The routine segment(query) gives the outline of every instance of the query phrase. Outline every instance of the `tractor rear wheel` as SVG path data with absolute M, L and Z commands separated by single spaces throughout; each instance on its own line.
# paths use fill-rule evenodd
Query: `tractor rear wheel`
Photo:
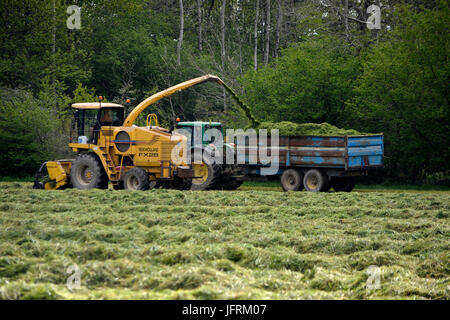
M 329 186 L 328 177 L 325 173 L 316 169 L 309 169 L 304 176 L 303 181 L 304 186 L 307 191 L 312 192 L 325 192 L 329 190 Z
M 281 184 L 284 191 L 298 191 L 302 189 L 303 189 L 302 180 L 302 175 L 298 170 L 292 169 L 288 169 L 283 172 L 283 173 L 280 179 Z
M 144 169 L 136 167 L 137 168 L 133 168 L 127 172 L 126 173 L 123 178 L 123 184 L 125 189 L 130 190 L 148 190 L 150 186 L 150 182 L 148 174 Z
M 217 183 L 220 176 L 221 170 L 221 166 L 215 163 L 216 162 L 209 163 L 203 160 L 204 161 L 195 161 L 197 162 L 192 161 L 192 169 L 194 170 L 194 174 L 196 178 L 192 179 L 192 183 L 191 190 L 203 190 L 214 189 L 215 184 Z
M 88 153 L 80 154 L 73 162 L 70 173 L 70 177 L 71 183 L 75 188 L 82 189 L 88 189 L 97 188 L 104 189 L 108 184 L 108 177 L 102 166 L 100 162 L 94 154 Z

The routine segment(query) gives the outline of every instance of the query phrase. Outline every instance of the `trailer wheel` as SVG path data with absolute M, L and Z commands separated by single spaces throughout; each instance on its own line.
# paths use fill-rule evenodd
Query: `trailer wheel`
M 355 182 L 353 177 L 336 177 L 331 180 L 332 188 L 337 192 L 350 192 L 354 189 L 355 185 Z
M 303 181 L 304 186 L 307 191 L 312 192 L 321 192 L 319 191 L 325 192 L 329 190 L 328 185 L 328 178 L 326 174 L 316 169 L 309 169 L 304 176 Z
M 140 168 L 133 168 L 130 170 L 124 175 L 123 182 L 125 189 L 130 190 L 148 190 L 150 185 L 149 177 L 147 172 L 144 169 Z
M 284 191 L 298 191 L 302 189 L 303 189 L 302 180 L 302 175 L 298 170 L 292 169 L 288 169 L 283 172 L 283 173 L 280 179 L 281 184 Z
M 108 184 L 108 177 L 101 164 L 98 160 L 95 155 L 88 153 L 84 154 L 80 154 L 73 162 L 70 173 L 70 177 L 71 183 L 75 188 L 82 189 L 88 189 L 97 188 L 104 189 Z

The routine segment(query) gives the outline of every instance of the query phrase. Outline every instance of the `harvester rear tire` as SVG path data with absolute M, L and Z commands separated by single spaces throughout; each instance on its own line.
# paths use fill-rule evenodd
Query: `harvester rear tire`
M 148 190 L 150 186 L 150 182 L 148 174 L 144 169 L 135 167 L 130 170 L 124 175 L 123 180 L 124 188 L 128 190 Z
M 70 180 L 73 187 L 79 189 L 88 189 L 97 188 L 104 189 L 108 184 L 108 177 L 102 166 L 100 162 L 94 154 L 88 153 L 80 154 L 73 162 L 70 173 Z

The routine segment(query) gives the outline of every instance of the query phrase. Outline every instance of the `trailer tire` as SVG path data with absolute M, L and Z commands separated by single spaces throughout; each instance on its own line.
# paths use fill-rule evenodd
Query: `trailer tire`
M 124 175 L 123 180 L 124 188 L 128 190 L 148 190 L 150 186 L 150 182 L 148 174 L 144 169 L 136 167 L 130 170 Z
M 306 172 L 306 173 L 303 178 L 303 184 L 306 190 L 310 192 L 324 192 L 328 190 L 329 190 L 328 185 L 328 177 L 326 174 L 319 170 L 315 169 L 311 169 Z
M 73 162 L 70 173 L 70 179 L 71 183 L 75 188 L 80 189 L 90 189 L 95 188 L 104 189 L 108 184 L 108 177 L 101 164 L 97 157 L 93 154 L 89 153 L 85 153 L 79 155 Z
M 298 191 L 303 189 L 302 174 L 302 173 L 297 170 L 293 169 L 286 169 L 281 176 L 280 181 L 282 187 L 284 191 Z

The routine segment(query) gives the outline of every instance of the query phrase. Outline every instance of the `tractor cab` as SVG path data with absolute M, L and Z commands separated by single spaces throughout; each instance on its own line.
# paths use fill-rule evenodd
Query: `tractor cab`
M 100 103 L 96 102 L 94 103 L 76 103 L 71 105 L 75 110 L 74 126 L 72 127 L 75 129 L 77 140 L 72 142 L 83 144 L 96 144 L 98 139 L 99 132 L 102 127 L 123 126 L 125 109 L 122 105 L 111 103 Z
M 197 142 L 197 145 L 201 141 L 201 145 L 206 146 L 204 145 L 215 144 L 214 137 L 209 137 L 205 134 L 206 130 L 211 129 L 216 129 L 220 131 L 223 137 L 223 128 L 221 122 L 199 122 L 177 122 L 176 127 L 174 127 L 178 130 L 183 129 L 180 133 L 187 135 L 185 136 L 190 136 L 190 141 L 187 143 L 195 147 L 196 145 L 194 138 Z M 201 137 L 201 140 L 199 138 L 197 137 Z

